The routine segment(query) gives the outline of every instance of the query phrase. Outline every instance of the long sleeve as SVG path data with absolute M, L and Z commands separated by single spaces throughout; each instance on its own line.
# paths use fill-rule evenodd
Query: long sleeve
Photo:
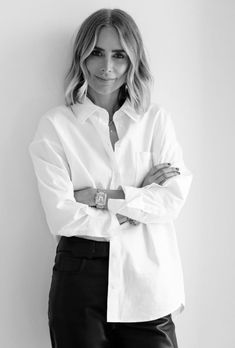
M 117 218 L 112 212 L 99 210 L 77 202 L 74 197 L 74 187 L 71 178 L 71 174 L 69 164 L 67 159 L 61 142 L 53 123 L 48 117 L 42 117 L 34 139 L 30 145 L 29 150 L 33 163 L 37 179 L 40 196 L 50 230 L 53 235 L 76 236 L 100 240 L 109 240 L 113 234 L 118 231 L 119 224 Z
M 141 188 L 130 186 L 122 186 L 125 196 L 125 200 L 109 200 L 108 207 L 111 212 L 125 215 L 133 219 L 135 219 L 143 223 L 157 223 L 168 222 L 176 218 L 185 202 L 186 198 L 188 194 L 192 179 L 192 175 L 183 162 L 182 150 L 176 139 L 175 131 L 170 116 L 166 113 L 164 109 L 160 109 L 157 116 L 154 131 L 151 152 L 152 152 L 153 166 L 162 163 L 171 163 L 172 166 L 179 168 L 181 174 L 166 181 L 162 186 L 155 183 Z

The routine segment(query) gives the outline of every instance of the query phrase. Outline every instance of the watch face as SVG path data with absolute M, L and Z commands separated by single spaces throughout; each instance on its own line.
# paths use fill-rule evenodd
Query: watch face
M 104 204 L 105 200 L 105 193 L 101 192 L 100 191 L 97 195 L 96 203 L 99 204 Z
M 97 208 L 104 208 L 106 203 L 107 194 L 104 192 L 98 192 L 96 195 L 95 199 L 95 203 Z

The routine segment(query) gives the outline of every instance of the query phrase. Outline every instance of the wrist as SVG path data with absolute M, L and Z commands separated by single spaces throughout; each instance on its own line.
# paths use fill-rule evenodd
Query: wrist
M 91 201 L 89 206 L 92 207 L 96 207 L 95 199 L 97 191 L 97 189 L 93 188 L 92 187 L 91 196 Z
M 108 200 L 111 199 L 125 199 L 125 194 L 123 190 L 121 189 L 113 190 L 107 189 L 109 190 L 106 190 L 107 195 L 106 208 L 107 210 L 108 208 Z

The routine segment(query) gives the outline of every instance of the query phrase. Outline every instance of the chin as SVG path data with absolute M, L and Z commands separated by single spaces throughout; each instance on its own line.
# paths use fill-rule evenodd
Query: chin
M 93 83 L 88 84 L 93 91 L 94 92 L 100 95 L 102 95 L 106 96 L 114 93 L 118 91 L 120 91 L 119 90 L 123 83 L 118 83 L 118 85 L 112 86 L 102 86 L 93 82 Z
M 113 93 L 117 91 L 117 89 L 118 91 L 120 87 L 116 88 L 111 88 L 113 89 L 104 88 L 93 88 L 94 91 L 99 94 L 104 95 L 108 95 Z

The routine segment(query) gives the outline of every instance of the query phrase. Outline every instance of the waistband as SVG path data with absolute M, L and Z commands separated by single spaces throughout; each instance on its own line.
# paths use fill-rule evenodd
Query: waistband
M 103 257 L 108 257 L 109 253 L 109 242 L 101 241 L 97 241 L 86 239 L 79 237 L 68 237 L 62 236 L 58 244 L 56 251 L 57 253 L 63 251 L 71 252 L 75 257 L 84 257 L 88 258 Z

